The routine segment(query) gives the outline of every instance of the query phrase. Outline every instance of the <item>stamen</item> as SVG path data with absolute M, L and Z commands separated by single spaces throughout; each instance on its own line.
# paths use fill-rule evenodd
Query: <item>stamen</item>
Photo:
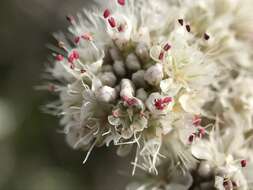
M 182 26 L 183 26 L 184 22 L 184 20 L 182 19 L 178 19 L 179 24 Z
M 191 28 L 189 24 L 187 24 L 186 27 L 187 32 L 191 32 Z
M 64 57 L 60 54 L 59 54 L 55 57 L 56 61 L 60 61 L 59 62 L 64 60 Z
M 92 41 L 93 39 L 92 35 L 89 33 L 84 33 L 81 37 L 85 40 Z
M 196 127 L 200 125 L 202 120 L 200 116 L 199 115 L 195 115 L 193 119 L 193 122 L 192 122 L 195 127 L 196 125 Z
M 188 139 L 189 143 L 192 143 L 194 141 L 195 135 L 193 134 L 191 134 Z
M 118 28 L 119 33 L 120 32 L 123 32 L 124 30 L 124 26 L 121 24 Z
M 154 103 L 154 104 L 157 110 L 164 110 L 167 105 L 172 101 L 172 98 L 170 97 L 164 97 L 166 98 L 156 99 Z
M 78 57 L 80 57 L 78 52 L 75 50 L 73 50 L 68 57 L 68 61 L 71 63 L 72 63 L 76 60 L 80 58 Z
M 103 12 L 103 16 L 104 18 L 108 18 L 109 17 L 111 13 L 110 13 L 109 9 L 105 9 L 104 14 Z
M 160 52 L 159 56 L 159 60 L 162 60 L 164 57 L 164 52 L 162 52 L 164 51 Z
M 210 36 L 206 33 L 204 33 L 204 38 L 205 40 L 209 40 Z
M 113 112 L 112 110 L 112 115 L 117 118 L 118 116 L 119 118 L 119 111 L 118 110 L 114 110 Z
M 78 35 L 77 38 L 76 36 L 74 40 L 77 45 L 80 41 L 80 37 Z
M 122 98 L 124 102 L 126 102 L 128 106 L 131 106 L 136 105 L 137 101 L 135 98 L 131 98 L 126 96 L 123 96 Z
M 73 16 L 69 15 L 67 16 L 66 17 L 67 21 L 71 23 L 72 24 L 76 23 L 75 22 L 75 20 Z
M 199 127 L 198 130 L 197 134 L 199 138 L 202 138 L 206 133 L 205 128 L 201 127 Z
M 81 69 L 80 71 L 81 73 L 85 73 L 87 71 L 85 69 Z
M 247 166 L 247 160 L 243 159 L 245 160 L 241 160 L 241 161 L 240 164 L 241 162 L 241 167 L 243 167 L 243 168 Z
M 116 26 L 116 22 L 114 18 L 112 17 L 111 16 L 108 20 L 108 22 L 112 28 L 115 28 Z
M 126 5 L 125 4 L 125 0 L 118 0 L 118 4 L 120 4 L 122 6 Z
M 72 63 L 71 62 L 70 67 L 73 71 L 75 69 L 75 65 Z
M 166 51 L 169 51 L 167 50 L 171 49 L 171 45 L 167 43 L 168 44 L 164 44 L 166 45 L 162 48 Z

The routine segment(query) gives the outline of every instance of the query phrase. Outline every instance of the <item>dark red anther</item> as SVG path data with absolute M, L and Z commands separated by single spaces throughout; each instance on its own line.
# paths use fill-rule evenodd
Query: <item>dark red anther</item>
M 109 9 L 105 9 L 103 15 L 104 18 L 108 18 L 109 17 L 111 13 L 110 13 Z
M 74 40 L 77 45 L 80 41 L 80 37 L 78 35 L 77 38 L 76 36 Z
M 71 62 L 70 67 L 73 71 L 75 69 L 75 65 L 72 63 Z
M 125 0 L 118 0 L 118 4 L 120 4 L 122 6 L 126 5 L 125 4 Z
M 187 32 L 191 32 L 191 28 L 189 24 L 187 24 L 186 27 Z
M 122 24 L 118 27 L 118 31 L 121 32 L 125 31 L 124 30 L 124 28 Z
M 178 19 L 179 24 L 182 26 L 183 26 L 184 22 L 184 20 L 182 19 Z
M 168 103 L 172 102 L 172 97 L 165 97 L 164 99 L 163 97 L 162 103 L 168 104 Z
M 162 52 L 164 51 L 160 52 L 158 59 L 159 57 L 159 60 L 162 60 L 164 57 L 164 52 Z
M 167 43 L 167 45 L 166 43 L 163 48 L 165 51 L 169 51 L 167 50 L 171 49 L 171 45 Z
M 114 18 L 112 17 L 111 16 L 108 20 L 108 22 L 112 28 L 115 28 L 116 26 L 116 22 Z
M 188 139 L 189 143 L 192 143 L 194 141 L 195 135 L 193 134 L 191 134 Z
M 241 167 L 246 167 L 247 165 L 247 161 L 245 159 L 240 161 L 241 165 Z
M 210 36 L 206 33 L 204 33 L 204 38 L 205 40 L 209 40 Z
M 223 184 L 224 187 L 226 187 L 230 184 L 229 183 L 228 181 L 224 181 Z
M 237 188 L 238 186 L 236 182 L 234 181 L 232 181 L 232 184 L 234 188 Z
M 81 73 L 85 73 L 87 71 L 85 69 L 81 69 L 80 71 Z
M 58 55 L 57 54 L 55 58 L 56 60 L 57 61 L 63 61 L 64 59 L 63 55 L 59 54 Z

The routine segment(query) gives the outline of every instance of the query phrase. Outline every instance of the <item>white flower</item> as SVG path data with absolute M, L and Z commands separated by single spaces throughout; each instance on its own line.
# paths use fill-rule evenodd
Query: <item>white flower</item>
M 253 15 L 250 10 L 252 4 L 252 0 L 194 0 L 186 0 L 182 1 L 174 0 L 111 0 L 97 2 L 99 7 L 90 11 L 84 10 L 84 16 L 78 13 L 78 19 L 68 17 L 70 23 L 68 39 L 62 33 L 54 35 L 59 43 L 52 56 L 55 60 L 53 64 L 47 68 L 49 87 L 40 87 L 58 95 L 58 99 L 47 106 L 48 112 L 61 116 L 60 124 L 64 126 L 67 141 L 73 148 L 86 150 L 87 154 L 84 161 L 86 162 L 93 148 L 103 146 L 118 146 L 118 154 L 124 156 L 134 150 L 136 151 L 133 163 L 133 175 L 137 167 L 155 175 L 145 183 L 132 187 L 137 190 L 183 189 L 208 188 L 214 179 L 216 188 L 225 190 L 235 188 L 244 190 L 249 189 L 251 180 L 248 169 L 239 165 L 238 160 L 242 159 L 251 161 L 253 157 L 252 145 L 250 141 L 252 137 L 253 92 L 251 87 L 253 83 L 252 75 L 253 69 L 252 64 L 253 56 L 252 52 L 251 35 L 253 31 Z M 185 173 L 185 182 L 180 181 L 180 175 L 175 175 L 174 171 L 180 171 Z M 194 179 L 198 179 L 200 184 L 192 183 L 191 171 Z M 215 125 L 216 130 L 212 131 L 208 128 Z M 240 164 L 245 165 L 246 161 Z

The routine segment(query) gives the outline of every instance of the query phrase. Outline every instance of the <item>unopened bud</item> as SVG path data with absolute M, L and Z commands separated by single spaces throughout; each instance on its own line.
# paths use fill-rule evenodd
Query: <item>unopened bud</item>
M 144 101 L 147 99 L 148 95 L 146 91 L 142 88 L 141 88 L 137 90 L 136 93 L 136 97 L 141 100 Z
M 139 61 L 137 57 L 134 53 L 132 53 L 128 55 L 126 59 L 126 67 L 131 71 L 137 71 L 141 69 L 141 66 Z
M 109 51 L 110 54 L 112 59 L 115 61 L 117 60 L 121 60 L 120 52 L 115 48 L 111 48 Z
M 102 82 L 104 86 L 105 85 L 113 87 L 116 83 L 117 79 L 115 75 L 113 74 L 115 73 L 109 72 L 104 72 L 106 73 L 102 73 L 99 77 L 99 78 Z
M 134 87 L 132 82 L 130 81 L 132 80 L 126 79 L 122 79 L 121 83 L 121 87 L 120 96 L 122 97 L 126 96 L 124 97 L 133 97 L 134 95 Z
M 152 66 L 149 68 L 148 69 L 145 73 L 144 78 L 150 85 L 158 85 L 163 78 L 164 74 L 163 73 L 163 66 L 161 64 L 157 63 L 157 64 Z
M 102 72 L 113 72 L 113 68 L 112 65 L 103 65 L 102 68 Z
M 138 71 L 133 74 L 132 75 L 132 80 L 134 84 L 138 87 L 145 87 L 146 85 L 146 80 L 145 82 L 144 77 L 145 72 L 144 70 L 140 70 Z
M 104 86 L 100 88 L 94 93 L 96 94 L 96 98 L 100 101 L 109 103 L 110 102 L 114 101 L 116 99 L 117 95 L 116 91 L 115 89 L 108 86 Z
M 139 58 L 143 61 L 147 61 L 145 60 L 149 59 L 149 51 L 148 47 L 145 43 L 140 42 L 137 46 L 135 52 Z
M 115 61 L 113 65 L 113 68 L 116 74 L 117 75 L 121 77 L 125 76 L 126 75 L 126 71 L 123 61 Z

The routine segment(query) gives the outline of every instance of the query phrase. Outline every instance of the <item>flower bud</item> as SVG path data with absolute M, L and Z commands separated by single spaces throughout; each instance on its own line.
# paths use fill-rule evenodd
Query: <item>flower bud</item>
M 210 177 L 212 173 L 212 169 L 210 163 L 206 161 L 201 161 L 199 166 L 198 168 L 198 172 L 199 176 L 203 177 L 201 178 L 206 178 Z
M 125 76 L 126 75 L 126 71 L 123 61 L 115 61 L 113 65 L 113 68 L 116 74 L 117 75 L 121 77 Z
M 141 42 L 139 43 L 138 43 L 135 51 L 136 55 L 143 61 L 145 61 L 149 59 L 149 51 L 148 47 L 145 43 Z
M 140 70 L 136 72 L 132 75 L 132 80 L 134 84 L 138 87 L 145 87 L 146 85 L 146 81 L 145 83 L 144 76 L 145 72 L 144 70 Z
M 117 60 L 121 60 L 121 56 L 119 51 L 115 48 L 111 48 L 109 51 L 110 54 L 112 59 L 115 61 Z
M 113 72 L 113 68 L 112 65 L 103 65 L 102 68 L 102 72 Z
M 134 53 L 132 53 L 128 55 L 126 59 L 126 65 L 127 69 L 129 69 L 131 71 L 136 71 L 141 69 L 141 66 L 139 61 L 137 57 Z
M 104 72 L 106 73 L 102 73 L 99 77 L 99 78 L 103 84 L 104 85 L 110 86 L 113 87 L 116 83 L 117 79 L 115 75 L 113 74 L 115 73 L 109 72 Z
M 141 100 L 144 101 L 147 99 L 148 95 L 146 91 L 142 88 L 141 88 L 137 90 L 136 93 L 136 97 Z
M 122 97 L 126 96 L 124 97 L 133 97 L 134 95 L 134 87 L 132 82 L 130 81 L 132 80 L 126 79 L 122 79 L 121 83 L 121 87 L 120 96 Z
M 158 85 L 163 78 L 164 74 L 163 73 L 163 66 L 161 64 L 157 63 L 157 64 L 152 66 L 149 68 L 148 69 L 145 73 L 144 78 L 150 85 Z
M 100 101 L 105 102 L 111 102 L 115 100 L 117 96 L 116 90 L 115 89 L 108 86 L 104 86 L 100 88 L 94 93 L 96 94 L 96 98 Z

